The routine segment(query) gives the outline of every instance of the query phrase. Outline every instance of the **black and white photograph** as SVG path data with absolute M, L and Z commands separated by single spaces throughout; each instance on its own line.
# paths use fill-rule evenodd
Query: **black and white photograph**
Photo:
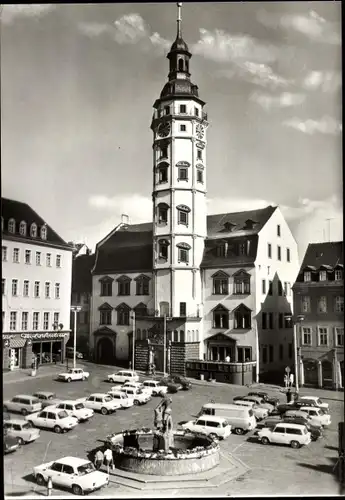
M 2 313 L 3 479 L 5 497 L 171 498 L 341 496 L 345 494 L 344 375 L 344 296 L 342 139 L 342 14 L 340 1 L 221 2 L 143 3 L 7 3 L 0 6 Z

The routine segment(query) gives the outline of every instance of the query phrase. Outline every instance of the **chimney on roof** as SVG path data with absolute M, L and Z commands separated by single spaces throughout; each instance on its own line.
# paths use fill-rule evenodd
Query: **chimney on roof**
M 228 221 L 224 223 L 224 227 L 227 231 L 232 232 L 233 230 L 236 226 L 237 225 L 229 221 Z
M 126 214 L 121 214 L 121 223 L 127 225 L 129 225 L 129 216 Z

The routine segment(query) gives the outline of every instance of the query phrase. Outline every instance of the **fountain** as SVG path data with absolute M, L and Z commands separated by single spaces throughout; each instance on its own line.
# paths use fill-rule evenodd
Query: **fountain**
M 205 435 L 183 430 L 173 430 L 173 424 L 171 406 L 172 400 L 166 395 L 154 410 L 154 429 L 129 430 L 109 436 L 107 439 L 113 450 L 116 468 L 132 473 L 161 476 L 174 476 L 196 474 L 208 471 L 218 466 L 220 459 L 220 449 L 218 441 Z

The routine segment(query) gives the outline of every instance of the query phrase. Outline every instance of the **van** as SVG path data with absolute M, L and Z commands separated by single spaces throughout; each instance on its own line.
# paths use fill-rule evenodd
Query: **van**
M 11 399 L 3 402 L 3 411 L 9 411 L 18 412 L 25 416 L 30 413 L 34 413 L 38 412 L 42 410 L 42 405 L 40 401 L 36 397 L 28 395 L 17 395 Z
M 198 417 L 202 415 L 210 415 L 225 418 L 230 425 L 233 430 L 233 432 L 239 435 L 243 434 L 245 432 L 252 431 L 256 426 L 256 421 L 253 410 L 251 408 L 240 406 L 233 404 L 229 404 L 207 403 L 202 408 L 198 415 Z

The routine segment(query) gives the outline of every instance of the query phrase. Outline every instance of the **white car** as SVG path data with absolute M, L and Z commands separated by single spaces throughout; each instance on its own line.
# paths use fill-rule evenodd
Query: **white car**
M 69 382 L 74 381 L 81 380 L 83 381 L 88 379 L 90 375 L 89 372 L 85 372 L 83 369 L 79 368 L 73 368 L 69 370 L 67 371 L 69 372 L 65 372 L 58 375 L 58 380 Z
M 95 411 L 100 411 L 104 415 L 111 413 L 116 412 L 117 409 L 121 408 L 120 403 L 114 400 L 111 395 L 103 393 L 93 393 L 89 397 L 80 399 L 79 401 L 84 403 L 85 407 L 91 409 Z
M 303 407 L 303 406 L 298 409 L 301 411 L 308 414 L 310 417 L 310 424 L 312 425 L 316 425 L 329 426 L 331 423 L 331 417 L 329 413 L 324 413 L 323 409 L 316 407 L 307 406 Z
M 107 378 L 109 382 L 117 383 L 124 383 L 132 381 L 133 382 L 139 382 L 139 376 L 135 371 L 131 370 L 121 370 L 118 372 L 110 375 L 109 374 Z
M 52 429 L 57 433 L 59 433 L 70 430 L 77 426 L 78 422 L 77 418 L 69 416 L 66 411 L 58 409 L 54 407 L 50 407 L 49 410 L 45 409 L 42 411 L 25 417 L 25 420 L 29 421 L 33 426 L 41 428 Z
M 298 448 L 303 445 L 308 445 L 311 441 L 311 434 L 304 425 L 283 422 L 278 424 L 272 428 L 263 428 L 257 432 L 258 440 L 263 444 L 269 444 L 269 443 L 290 445 L 293 448 Z
M 182 424 L 182 428 L 190 431 L 205 434 L 213 438 L 219 438 L 224 439 L 228 437 L 231 433 L 231 426 L 225 418 L 207 415 L 201 415 L 198 419 L 191 421 Z
M 121 408 L 128 408 L 133 406 L 134 404 L 134 399 L 128 397 L 125 393 L 120 391 L 117 386 L 114 386 L 108 393 L 111 397 L 121 405 Z
M 151 397 L 151 390 L 146 387 L 144 387 L 142 383 L 138 382 L 126 382 L 126 383 L 121 386 L 120 386 L 119 390 L 121 390 L 123 388 L 129 388 L 140 389 L 144 392 L 149 394 Z
M 91 492 L 103 487 L 109 483 L 109 478 L 108 474 L 96 470 L 93 464 L 89 460 L 72 457 L 65 457 L 65 458 L 39 465 L 33 468 L 33 473 L 38 485 L 46 485 L 50 476 L 53 486 L 61 486 L 72 490 L 75 495 L 81 496 L 85 493 Z
M 61 410 L 65 410 L 67 414 L 74 417 L 78 419 L 78 422 L 85 422 L 94 416 L 94 412 L 92 409 L 86 408 L 83 402 L 79 401 L 62 401 L 54 407 Z
M 127 388 L 120 388 L 120 391 L 126 394 L 129 398 L 133 399 L 134 405 L 144 404 L 151 400 L 151 397 L 149 393 L 145 392 L 140 389 L 129 387 L 125 387 Z
M 323 402 L 319 397 L 315 396 L 301 396 L 300 398 L 299 396 L 299 401 L 303 402 L 303 400 L 311 400 L 316 402 L 317 407 L 327 410 L 329 409 L 329 407 L 328 403 Z
M 168 388 L 169 387 L 161 385 L 159 381 L 153 380 L 147 380 L 143 382 L 142 386 L 148 390 L 149 390 L 152 396 L 163 396 L 167 394 Z
M 268 417 L 269 413 L 267 409 L 259 406 L 255 403 L 250 401 L 244 400 L 238 400 L 234 401 L 235 405 L 248 407 L 252 409 L 255 417 L 258 420 L 262 420 Z

